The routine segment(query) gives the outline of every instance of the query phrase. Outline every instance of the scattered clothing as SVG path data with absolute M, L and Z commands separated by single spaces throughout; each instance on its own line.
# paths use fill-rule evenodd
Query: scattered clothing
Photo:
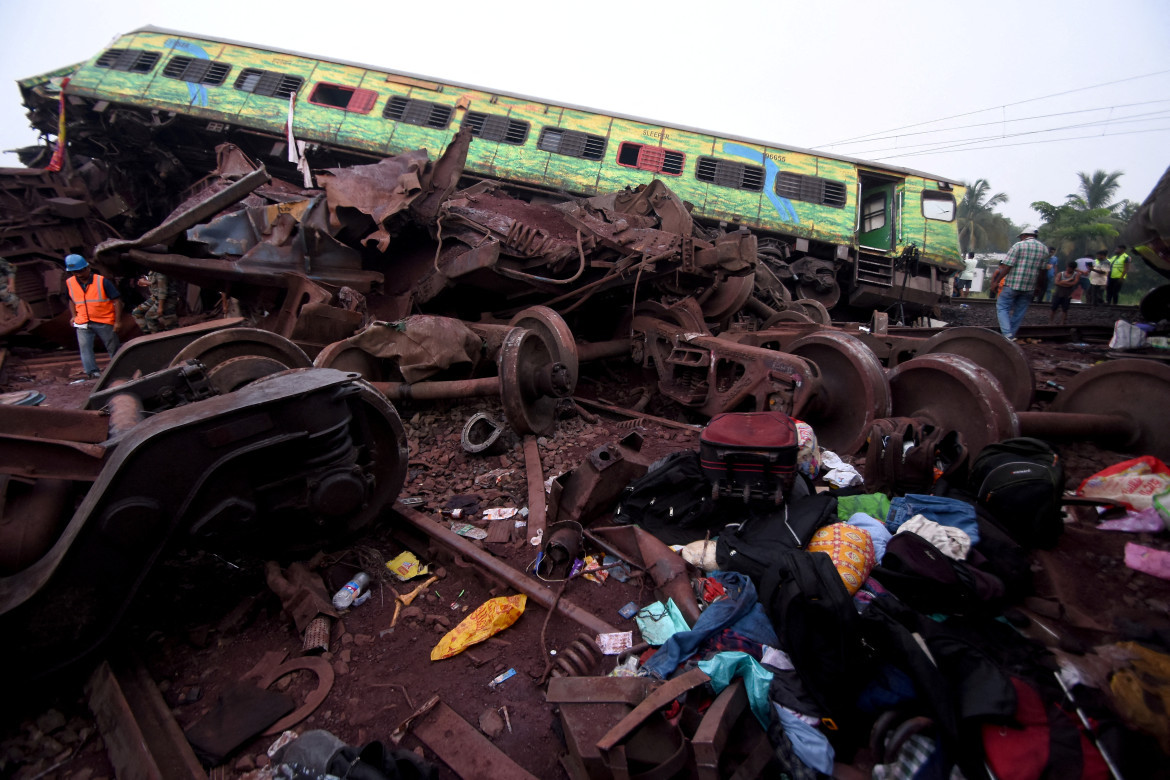
M 933 521 L 942 525 L 961 529 L 967 534 L 973 545 L 980 543 L 980 535 L 974 506 L 962 500 L 922 494 L 907 494 L 906 496 L 895 498 L 891 503 L 891 510 L 885 524 L 889 530 L 896 532 L 900 526 L 914 516 L 920 514 Z
M 843 521 L 847 521 L 857 513 L 863 513 L 881 521 L 886 519 L 890 510 L 890 498 L 883 493 L 871 493 L 838 497 L 838 518 Z
M 773 674 L 768 671 L 754 658 L 742 652 L 721 652 L 708 659 L 698 663 L 698 667 L 711 678 L 711 685 L 717 695 L 730 685 L 737 676 L 744 679 L 746 693 L 753 713 L 765 730 L 770 723 L 769 706 L 769 690 Z
M 876 561 L 879 563 L 884 556 L 887 544 L 892 535 L 883 522 L 863 512 L 856 512 L 848 518 L 848 523 L 864 530 L 869 533 L 873 548 Z
M 674 633 L 643 666 L 644 671 L 659 679 L 669 678 L 679 665 L 694 655 L 705 640 L 729 627 L 741 634 L 763 645 L 776 646 L 780 644 L 769 618 L 757 601 L 756 587 L 745 574 L 724 571 L 711 575 L 723 584 L 729 596 L 713 603 L 704 610 L 691 630 Z
M 653 646 L 661 646 L 675 634 L 681 631 L 688 631 L 690 627 L 671 598 L 666 603 L 658 602 L 643 607 L 636 615 L 635 619 L 644 641 Z
M 839 488 L 849 487 L 862 484 L 863 480 L 862 476 L 852 465 L 845 462 L 836 454 L 828 450 L 823 450 L 823 463 L 828 470 L 824 475 L 824 480 Z
M 965 560 L 971 548 L 971 539 L 965 532 L 957 528 L 944 526 L 934 522 L 920 514 L 914 516 L 899 527 L 898 533 L 912 532 L 922 537 L 936 547 L 945 555 L 955 560 Z

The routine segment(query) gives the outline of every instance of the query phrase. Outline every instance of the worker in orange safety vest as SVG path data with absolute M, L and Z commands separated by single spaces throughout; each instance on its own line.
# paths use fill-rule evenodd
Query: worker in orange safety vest
M 101 339 L 108 353 L 112 356 L 119 350 L 120 344 L 116 329 L 121 319 L 123 303 L 118 290 L 112 281 L 94 272 L 83 256 L 71 253 L 64 259 L 68 276 L 66 285 L 72 306 L 70 310 L 71 325 L 75 328 L 81 356 L 83 372 L 91 379 L 100 376 L 94 352 L 94 334 Z

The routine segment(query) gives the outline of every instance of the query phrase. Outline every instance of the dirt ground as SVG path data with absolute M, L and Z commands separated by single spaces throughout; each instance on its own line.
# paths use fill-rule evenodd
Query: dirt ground
M 359 568 L 370 569 L 408 549 L 443 575 L 391 629 L 395 595 L 414 588 L 379 571 L 368 601 L 347 611 L 334 625 L 327 658 L 337 676 L 323 704 L 295 730 L 326 729 L 351 745 L 385 739 L 414 708 L 435 694 L 472 725 L 494 731 L 506 710 L 507 722 L 491 742 L 536 778 L 566 778 L 558 759 L 566 751 L 557 720 L 538 683 L 552 657 L 588 631 L 558 613 L 546 622 L 547 611 L 530 599 L 523 617 L 496 637 L 448 660 L 430 662 L 430 650 L 448 630 L 489 597 L 512 594 L 462 558 L 444 552 L 388 510 L 362 537 L 340 549 L 322 550 L 317 558 L 331 594 Z M 181 727 L 189 726 L 210 711 L 219 696 L 271 650 L 298 656 L 302 639 L 263 580 L 265 560 L 181 548 L 160 564 L 111 645 L 131 650 L 142 660 Z M 1170 627 L 1170 584 L 1125 568 L 1122 551 L 1127 540 L 1168 550 L 1167 535 L 1097 532 L 1094 510 L 1075 507 L 1058 549 L 1037 557 L 1040 595 L 1056 596 L 1070 606 L 1070 630 L 1088 643 L 1111 638 L 1117 619 Z M 526 507 L 528 491 L 522 442 L 512 435 L 502 455 L 468 455 L 459 444 L 464 421 L 481 410 L 503 418 L 496 399 L 467 402 L 399 405 L 411 448 L 409 471 L 401 499 L 422 499 L 416 509 L 449 524 L 444 508 L 473 501 L 477 507 Z M 0 744 L 0 776 L 92 780 L 114 775 L 78 685 L 6 705 Z M 594 449 L 639 429 L 644 438 L 643 452 L 651 457 L 698 446 L 698 433 L 601 413 L 595 423 L 573 415 L 558 421 L 556 434 L 539 440 L 545 480 L 572 469 Z M 74 382 L 70 353 L 50 355 L 31 347 L 12 346 L 2 378 L 4 392 L 33 389 L 46 394 L 45 405 L 79 408 L 93 382 Z M 602 585 L 579 578 L 565 584 L 562 597 L 621 630 L 637 629 L 617 611 L 630 601 L 640 606 L 657 599 L 652 584 L 610 576 Z M 1038 408 L 1043 409 L 1054 393 L 1043 382 L 1067 379 L 1074 367 L 1105 359 L 1105 344 L 1022 343 L 1036 374 Z M 618 405 L 633 405 L 652 381 L 604 364 L 583 365 L 579 394 Z M 1062 444 L 1070 489 L 1097 470 L 1140 453 L 1112 453 L 1090 443 Z M 258 737 L 231 755 L 218 777 L 242 777 L 268 760 L 265 751 L 273 737 Z M 500 543 L 474 542 L 517 569 L 531 573 L 536 551 L 523 537 Z M 312 676 L 301 671 L 276 685 L 298 699 L 316 686 Z M 436 761 L 443 779 L 457 776 L 412 735 L 400 744 Z M 684 411 L 653 400 L 646 412 L 691 423 Z M 512 668 L 516 675 L 493 688 L 490 680 Z M 1047 322 L 1047 308 L 1029 313 L 1029 321 Z M 982 315 L 971 307 L 961 311 L 968 324 Z M 594 671 L 605 674 L 614 662 L 610 657 Z

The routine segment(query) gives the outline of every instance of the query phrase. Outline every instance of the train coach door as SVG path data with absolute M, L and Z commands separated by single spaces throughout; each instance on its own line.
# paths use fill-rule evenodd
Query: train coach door
M 895 208 L 896 186 L 894 182 L 873 182 L 863 179 L 861 185 L 861 196 L 859 200 L 858 231 L 858 242 L 861 247 L 886 253 L 892 249 L 895 233 L 896 212 Z

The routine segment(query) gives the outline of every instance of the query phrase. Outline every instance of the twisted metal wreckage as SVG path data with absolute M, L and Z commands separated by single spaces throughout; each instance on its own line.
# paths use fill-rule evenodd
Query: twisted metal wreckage
M 910 416 L 962 434 L 970 451 L 1015 434 L 1089 438 L 1170 458 L 1170 435 L 1157 417 L 1170 382 L 1170 368 L 1148 361 L 1118 360 L 1085 370 L 1070 381 L 1046 413 L 1030 411 L 1034 381 L 1021 348 L 986 330 L 891 328 L 879 313 L 868 327 L 832 323 L 816 301 L 790 301 L 756 274 L 757 239 L 746 230 L 711 235 L 693 223 L 685 205 L 660 181 L 638 190 L 559 204 L 520 201 L 487 181 L 457 189 L 470 136 L 464 130 L 434 164 L 423 149 L 371 165 L 321 172 L 321 190 L 305 190 L 273 179 L 230 146 L 218 148 L 219 166 L 168 219 L 136 240 L 106 239 L 98 245 L 92 261 L 115 277 L 153 269 L 235 301 L 243 317 L 226 317 L 132 340 L 111 360 L 83 411 L 0 405 L 0 470 L 7 476 L 0 530 L 0 622 L 7 638 L 0 659 L 45 676 L 99 647 L 169 543 L 190 537 L 210 544 L 281 538 L 306 547 L 356 532 L 394 503 L 406 477 L 407 437 L 391 400 L 500 396 L 508 424 L 519 434 L 550 434 L 561 406 L 572 404 L 581 362 L 622 357 L 656 374 L 659 393 L 698 414 L 778 409 L 812 424 L 823 446 L 845 456 L 859 452 L 875 419 Z M 542 484 L 532 495 L 532 525 L 585 516 L 646 466 L 628 442 L 604 445 L 561 485 L 560 501 L 546 508 Z M 552 601 L 545 590 L 450 533 L 402 508 L 399 516 L 595 632 L 609 628 L 586 611 Z M 30 294 L 24 325 L 47 335 L 63 328 L 52 291 L 61 278 L 47 271 L 43 294 Z M 83 216 L 79 199 L 56 199 L 47 210 Z M 65 243 L 101 233 L 83 217 Z M 678 577 L 644 555 L 664 589 Z M 28 243 L 29 257 L 48 257 L 47 245 Z

